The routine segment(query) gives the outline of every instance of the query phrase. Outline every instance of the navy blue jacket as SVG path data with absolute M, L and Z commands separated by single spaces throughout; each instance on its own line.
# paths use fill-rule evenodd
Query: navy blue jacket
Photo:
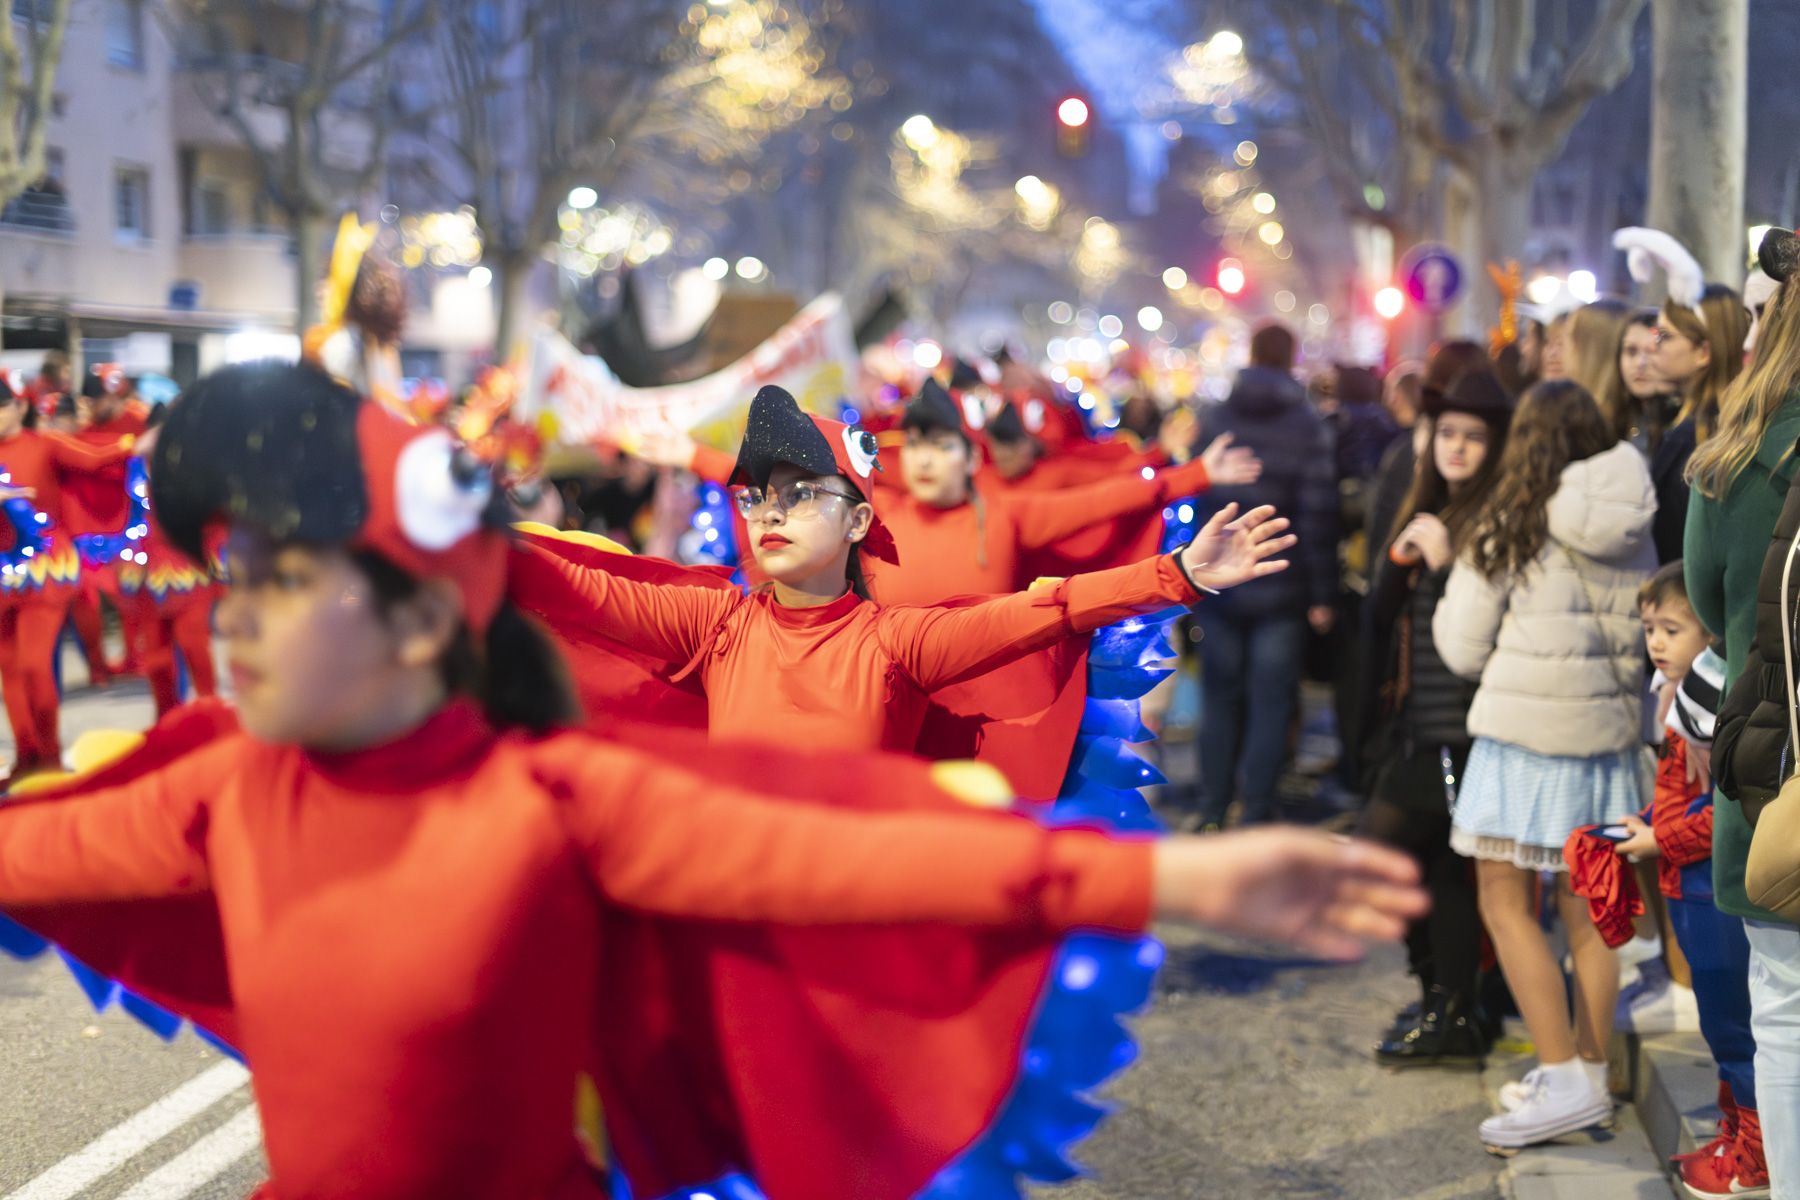
M 1254 365 L 1242 371 L 1226 401 L 1201 409 L 1199 448 L 1223 433 L 1235 434 L 1236 444 L 1252 449 L 1264 463 L 1262 477 L 1253 485 L 1213 488 L 1196 499 L 1200 522 L 1233 500 L 1246 508 L 1271 503 L 1292 522 L 1300 541 L 1289 554 L 1292 564 L 1286 572 L 1245 583 L 1208 604 L 1225 603 L 1247 615 L 1303 616 L 1309 606 L 1334 605 L 1338 591 L 1339 498 L 1332 431 L 1310 403 L 1301 384 L 1286 373 Z

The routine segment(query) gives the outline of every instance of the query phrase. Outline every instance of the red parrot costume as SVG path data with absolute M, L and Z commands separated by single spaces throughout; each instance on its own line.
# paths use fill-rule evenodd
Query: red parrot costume
M 1138 970 L 1124 990 L 1103 983 L 1108 952 L 1085 945 L 1051 971 L 1059 935 L 1074 928 L 1136 933 L 1149 915 L 1150 846 L 962 805 L 924 762 L 869 753 L 800 754 L 771 747 L 706 744 L 671 729 L 533 735 L 493 730 L 470 702 L 453 702 L 412 732 L 369 750 L 330 754 L 262 743 L 234 730 L 227 709 L 206 702 L 174 711 L 137 752 L 87 777 L 0 805 L 0 908 L 101 972 L 242 1050 L 252 1071 L 273 1177 L 269 1197 L 509 1199 L 606 1195 L 571 1131 L 579 1074 L 590 1073 L 601 1096 L 614 1168 L 646 1199 L 749 1170 L 771 1200 L 972 1195 L 1021 1171 L 1064 1178 L 1061 1150 L 1100 1116 L 1077 1096 L 1130 1058 L 1114 1014 L 1142 1002 L 1153 958 L 1139 941 L 1119 942 Z M 373 550 L 418 577 L 453 580 L 472 631 L 484 630 L 523 571 L 549 570 L 542 544 L 516 552 L 485 523 L 482 495 L 440 432 L 412 428 L 328 382 L 294 405 L 279 385 L 307 369 L 261 366 L 188 392 L 165 428 L 154 473 L 156 510 L 177 546 L 196 557 L 220 514 L 304 541 Z M 657 712 L 670 686 L 646 672 L 635 681 L 642 712 Z M 1038 1007 L 1056 1011 L 1060 1043 L 1030 1029 Z M 30 954 L 30 939 L 0 928 L 0 945 Z M 780 798 L 758 794 L 748 780 L 776 781 Z M 1037 1069 L 1018 1072 L 1028 1036 Z
M 65 527 L 80 549 L 88 537 L 120 534 L 132 519 L 133 509 L 127 490 L 127 464 L 121 461 L 102 470 L 70 478 L 64 487 Z M 69 614 L 83 647 L 93 681 L 103 683 L 113 674 L 105 659 L 102 637 L 100 597 L 103 592 L 119 602 L 119 583 L 116 571 L 117 560 L 97 561 L 85 554 L 80 589 Z M 95 447 L 111 447 L 124 437 L 137 438 L 147 429 L 148 408 L 135 398 L 106 420 L 87 420 L 81 429 L 69 435 L 73 440 Z M 131 384 L 119 365 L 108 363 L 91 367 L 84 393 L 92 402 L 125 395 Z M 136 629 L 140 614 L 118 604 L 130 663 L 136 659 L 140 637 Z
M 127 459 L 132 438 L 123 435 L 107 445 L 89 445 L 58 435 L 27 429 L 0 443 L 0 485 L 32 491 L 27 503 L 36 513 L 36 530 L 12 528 L 11 543 L 0 550 L 6 568 L 0 575 L 0 682 L 15 743 L 13 773 L 58 764 L 61 752 L 58 725 L 59 697 L 53 658 L 59 635 L 80 588 L 80 561 L 65 526 L 64 486 L 82 476 L 107 470 Z

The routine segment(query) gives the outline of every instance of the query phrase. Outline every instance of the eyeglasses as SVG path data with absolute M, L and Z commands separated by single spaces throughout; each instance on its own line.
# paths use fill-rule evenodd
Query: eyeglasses
M 1653 344 L 1659 348 L 1671 340 L 1678 338 L 1685 341 L 1692 341 L 1683 334 L 1676 330 L 1659 325 L 1653 329 Z
M 733 496 L 739 513 L 748 520 L 772 504 L 785 515 L 810 515 L 825 496 L 836 497 L 853 504 L 862 502 L 856 497 L 807 481 L 797 481 L 777 490 L 772 493 L 763 488 L 749 487 L 738 490 Z

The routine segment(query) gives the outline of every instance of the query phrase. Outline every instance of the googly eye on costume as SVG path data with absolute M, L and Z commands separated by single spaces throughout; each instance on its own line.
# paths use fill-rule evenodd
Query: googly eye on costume
M 411 440 L 400 453 L 396 466 L 395 501 L 398 523 L 407 540 L 424 551 L 444 551 L 479 529 L 493 489 L 492 476 L 485 470 L 473 471 L 459 458 L 462 449 L 447 430 L 435 430 Z
M 980 431 L 986 424 L 987 414 L 981 398 L 971 393 L 965 393 L 960 400 L 965 424 L 972 430 Z
M 844 429 L 842 435 L 849 463 L 860 478 L 868 479 L 878 463 L 879 446 L 873 435 L 860 428 L 851 426 Z

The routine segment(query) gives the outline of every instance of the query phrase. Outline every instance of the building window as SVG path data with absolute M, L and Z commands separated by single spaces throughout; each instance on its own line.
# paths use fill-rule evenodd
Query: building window
M 48 184 L 53 185 L 59 190 L 63 189 L 65 178 L 65 155 L 62 148 L 52 146 L 46 148 L 44 181 Z
M 131 167 L 119 167 L 115 175 L 115 209 L 117 234 L 123 239 L 136 240 L 148 239 L 150 232 L 149 191 L 149 173 L 146 169 Z
M 231 232 L 231 212 L 229 191 L 221 184 L 213 181 L 200 181 L 194 184 L 191 234 L 198 236 L 219 236 Z
M 108 62 L 112 65 L 134 69 L 142 69 L 144 65 L 144 25 L 142 0 L 106 0 L 106 45 Z

